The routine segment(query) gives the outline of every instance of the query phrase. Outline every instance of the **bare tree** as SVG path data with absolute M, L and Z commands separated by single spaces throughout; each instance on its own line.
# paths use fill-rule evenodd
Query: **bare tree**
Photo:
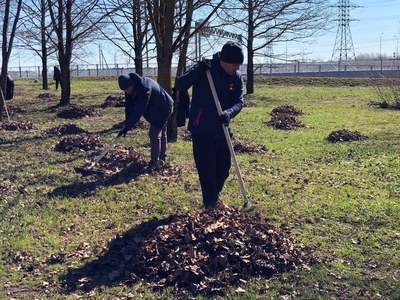
M 55 36 L 52 36 L 52 42 L 55 43 L 62 77 L 61 80 L 61 95 L 60 106 L 66 106 L 70 104 L 71 89 L 70 80 L 70 69 L 73 53 L 79 45 L 81 47 L 86 43 L 90 42 L 90 39 L 98 28 L 94 25 L 101 23 L 110 14 L 105 9 L 105 4 L 99 0 L 47 0 L 52 24 Z
M 104 38 L 111 42 L 115 46 L 123 53 L 134 61 L 136 73 L 142 75 L 143 73 L 144 52 L 148 53 L 148 48 L 149 42 L 152 38 L 152 32 L 150 29 L 150 23 L 147 16 L 146 1 L 142 0 L 116 0 L 109 2 L 106 8 L 109 13 L 108 26 L 104 27 L 98 27 Z M 131 53 L 130 49 L 134 49 L 134 54 Z
M 181 51 L 179 55 L 180 60 L 179 64 L 181 69 L 177 70 L 180 72 L 184 69 L 187 55 L 186 54 L 187 46 L 191 37 L 199 31 L 209 20 L 221 6 L 225 0 L 218 1 L 215 3 L 208 1 L 197 1 L 199 2 L 184 1 L 175 3 L 175 0 L 152 0 L 148 2 L 148 12 L 154 33 L 154 38 L 156 46 L 158 71 L 158 82 L 167 92 L 172 93 L 172 59 L 173 55 L 177 50 Z M 191 32 L 192 17 L 195 10 L 206 6 L 209 9 L 202 23 Z M 173 114 L 169 121 L 168 128 L 168 141 L 176 141 L 177 137 L 176 114 Z M 184 15 L 186 18 L 181 26 L 177 26 Z M 181 8 L 186 2 L 186 13 Z M 173 104 L 176 107 L 178 103 Z
M 17 38 L 24 50 L 33 51 L 34 55 L 39 56 L 42 62 L 42 88 L 47 91 L 48 88 L 48 56 L 55 53 L 55 45 L 50 42 L 50 37 L 52 34 L 53 28 L 49 20 L 49 15 L 48 4 L 46 0 L 32 0 L 30 1 L 24 1 L 22 8 L 24 14 L 20 29 Z
M 6 95 L 6 85 L 8 69 L 8 65 L 13 46 L 14 39 L 18 24 L 22 5 L 22 0 L 4 0 L 4 10 L 2 16 L 3 29 L 2 32 L 2 62 L 0 80 L 0 87 L 3 95 Z M 0 121 L 2 120 L 2 116 L 4 107 L 4 97 L 0 97 Z
M 302 42 L 311 37 L 316 36 L 328 28 L 330 23 L 331 16 L 330 12 L 331 8 L 329 2 L 324 0 L 248 0 L 244 1 L 232 1 L 223 11 L 223 19 L 228 20 L 233 27 L 240 31 L 245 28 L 246 37 L 247 59 L 247 70 L 246 93 L 251 95 L 254 91 L 254 56 L 267 56 L 272 54 L 263 52 L 268 47 L 279 42 L 295 41 Z

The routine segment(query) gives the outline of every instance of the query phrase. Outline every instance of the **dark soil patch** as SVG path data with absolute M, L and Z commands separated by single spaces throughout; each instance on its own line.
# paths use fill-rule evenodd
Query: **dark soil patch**
M 346 129 L 342 129 L 340 130 L 334 131 L 330 133 L 328 137 L 325 139 L 333 143 L 342 142 L 357 141 L 366 140 L 368 137 L 364 135 L 357 131 L 350 131 Z
M 52 135 L 59 135 L 78 134 L 86 133 L 88 132 L 80 128 L 74 124 L 63 124 L 56 127 L 51 128 L 47 130 L 46 131 L 47 134 Z
M 107 251 L 102 257 L 78 270 L 71 270 L 71 275 L 66 277 L 66 285 L 71 289 L 78 287 L 88 290 L 93 288 L 92 284 L 98 279 L 109 278 L 110 284 L 120 282 L 128 284 L 144 281 L 157 291 L 172 285 L 174 296 L 178 299 L 185 299 L 203 292 L 208 295 L 223 294 L 228 287 L 236 287 L 252 279 L 269 278 L 276 275 L 306 267 L 316 261 L 310 250 L 297 247 L 295 238 L 274 228 L 259 212 L 245 214 L 230 207 L 221 210 L 209 210 L 181 215 L 174 215 L 162 220 L 155 219 L 142 224 L 111 241 Z M 82 284 L 78 280 L 83 277 L 94 279 Z
M 105 102 L 100 105 L 101 108 L 114 107 L 125 107 L 125 97 L 123 96 L 116 96 L 110 95 L 106 98 Z
M 30 121 L 7 121 L 1 124 L 1 128 L 7 130 L 30 130 L 36 128 L 32 122 Z
M 76 135 L 68 136 L 64 138 L 54 147 L 55 151 L 64 152 L 71 152 L 88 151 L 101 149 L 106 147 L 108 145 L 101 138 L 83 134 L 80 135 Z
M 57 110 L 57 117 L 67 119 L 78 119 L 86 117 L 89 117 L 100 116 L 100 113 L 92 108 L 89 107 L 72 105 L 66 108 L 58 109 Z

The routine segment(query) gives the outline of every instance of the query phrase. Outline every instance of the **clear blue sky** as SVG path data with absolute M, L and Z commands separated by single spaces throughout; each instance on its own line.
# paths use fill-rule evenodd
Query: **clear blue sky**
M 400 48 L 400 0 L 350 0 L 351 7 L 349 11 L 350 13 L 350 30 L 356 56 L 361 53 L 377 54 L 381 52 L 393 58 L 393 52 L 397 52 L 395 48 Z M 302 44 L 292 44 L 288 43 L 288 53 L 294 53 L 303 50 L 308 53 L 303 58 L 307 60 L 321 60 L 326 61 L 331 59 L 335 44 L 338 26 L 337 22 L 330 32 L 322 37 L 315 39 L 312 45 Z M 282 46 L 273 48 L 274 53 L 285 51 Z M 340 1 L 331 0 L 334 6 Z M 334 11 L 338 17 L 338 8 L 334 8 Z

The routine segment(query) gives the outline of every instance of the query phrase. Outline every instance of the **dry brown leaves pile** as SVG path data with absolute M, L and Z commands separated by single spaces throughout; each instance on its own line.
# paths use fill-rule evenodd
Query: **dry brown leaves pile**
M 21 109 L 19 106 L 7 105 L 7 110 L 4 108 L 2 113 L 3 117 L 7 117 L 7 111 L 9 116 L 13 116 L 21 112 L 25 112 L 25 110 Z
M 103 104 L 100 105 L 101 108 L 114 107 L 124 107 L 125 105 L 125 97 L 123 96 L 117 96 L 109 95 L 106 99 Z
M 233 144 L 234 151 L 240 153 L 266 153 L 267 150 L 265 146 L 264 145 L 256 144 L 249 142 L 247 142 L 243 143 L 236 140 L 233 140 L 232 144 Z
M 263 218 L 261 213 L 247 214 L 226 206 L 225 210 L 210 210 L 182 215 L 174 215 L 162 221 L 153 220 L 146 224 L 128 232 L 123 236 L 118 236 L 109 244 L 108 258 L 103 260 L 104 264 L 100 267 L 109 270 L 109 280 L 127 280 L 133 282 L 143 280 L 155 289 L 159 289 L 167 286 L 173 286 L 175 295 L 179 298 L 204 292 L 208 294 L 222 292 L 229 287 L 237 286 L 254 278 L 269 278 L 274 275 L 308 266 L 315 261 L 310 251 L 296 246 L 297 239 L 277 230 Z
M 295 116 L 302 115 L 305 113 L 300 109 L 293 106 L 291 105 L 285 104 L 274 108 L 271 112 L 271 115 L 287 114 Z
M 335 143 L 340 142 L 357 141 L 366 140 L 368 137 L 364 135 L 357 131 L 350 131 L 346 129 L 342 129 L 340 130 L 334 131 L 330 133 L 326 139 L 331 142 Z
M 78 119 L 86 117 L 89 117 L 100 116 L 100 113 L 92 108 L 83 106 L 82 106 L 71 105 L 66 108 L 60 109 L 57 113 L 57 117 L 67 119 Z
M 95 137 L 84 134 L 76 135 L 68 136 L 62 139 L 59 143 L 55 145 L 54 150 L 61 152 L 74 152 L 85 151 L 96 150 L 104 148 L 107 144 L 99 137 Z
M 30 130 L 36 128 L 32 122 L 30 121 L 25 121 L 21 120 L 23 121 L 7 121 L 1 124 L 1 128 L 7 130 L 20 130 L 18 129 L 25 130 Z
M 300 127 L 305 127 L 305 125 L 301 120 L 297 120 L 295 116 L 302 115 L 305 113 L 303 111 L 290 105 L 285 104 L 277 107 L 272 110 L 271 115 L 272 116 L 270 121 L 264 123 L 276 129 L 290 130 L 299 128 Z
M 74 124 L 68 123 L 70 124 L 62 124 L 60 125 L 46 130 L 46 133 L 50 135 L 59 135 L 76 134 L 87 133 L 86 131 L 80 128 Z

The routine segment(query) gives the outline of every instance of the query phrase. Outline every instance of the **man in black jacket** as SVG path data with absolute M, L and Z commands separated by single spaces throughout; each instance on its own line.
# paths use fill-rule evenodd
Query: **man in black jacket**
M 186 91 L 192 86 L 192 99 L 190 108 L 188 129 L 192 134 L 193 153 L 202 191 L 204 208 L 214 208 L 223 206 L 219 199 L 219 195 L 228 176 L 231 163 L 231 157 L 228 145 L 225 138 L 222 125 L 229 127 L 229 121 L 239 113 L 244 105 L 243 94 L 243 79 L 239 70 L 244 58 L 241 46 L 235 42 L 226 42 L 221 51 L 214 54 L 212 59 L 200 61 L 195 64 L 185 73 L 176 80 L 175 88 L 180 91 Z M 206 74 L 206 70 L 210 71 L 215 85 L 223 113 L 219 116 Z
M 142 116 L 150 123 L 149 135 L 151 146 L 151 158 L 148 167 L 148 171 L 157 167 L 158 160 L 166 160 L 167 140 L 167 121 L 173 110 L 173 101 L 170 95 L 156 82 L 149 78 L 141 76 L 135 73 L 131 73 L 128 75 L 123 74 L 119 76 L 118 81 L 120 89 L 124 90 L 126 99 L 125 112 L 125 126 L 118 135 L 125 136 L 128 131 L 132 129 Z

